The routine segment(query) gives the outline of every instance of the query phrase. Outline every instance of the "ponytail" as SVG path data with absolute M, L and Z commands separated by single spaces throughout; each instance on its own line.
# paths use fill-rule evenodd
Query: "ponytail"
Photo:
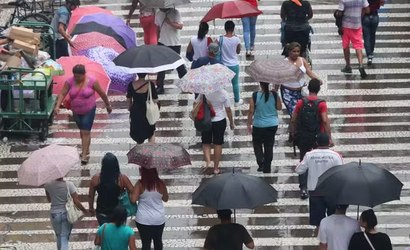
M 203 40 L 205 37 L 209 30 L 209 25 L 205 22 L 201 22 L 199 26 L 199 31 L 198 29 L 197 37 L 199 40 Z
M 265 82 L 260 82 L 260 85 L 263 93 L 265 97 L 265 104 L 268 101 L 269 97 L 269 83 Z

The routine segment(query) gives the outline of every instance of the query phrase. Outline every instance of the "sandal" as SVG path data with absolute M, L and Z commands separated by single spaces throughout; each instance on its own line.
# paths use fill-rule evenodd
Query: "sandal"
M 212 162 L 211 162 L 208 164 L 206 164 L 206 161 L 202 167 L 201 166 L 201 171 L 202 173 L 206 173 L 208 169 L 213 168 L 212 164 L 214 163 Z
M 216 175 L 220 174 L 220 169 L 218 168 L 216 169 L 214 169 L 213 173 Z
M 86 157 L 81 157 L 81 164 L 84 165 L 88 164 L 90 157 L 88 153 L 86 156 Z M 80 155 L 82 156 L 82 154 Z

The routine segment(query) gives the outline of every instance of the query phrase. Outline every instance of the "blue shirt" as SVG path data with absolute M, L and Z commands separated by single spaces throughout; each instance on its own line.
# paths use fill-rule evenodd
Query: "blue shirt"
M 63 37 L 58 31 L 59 24 L 61 23 L 65 25 L 67 27 L 70 17 L 70 12 L 67 8 L 66 6 L 62 6 L 56 11 L 53 18 L 51 22 L 51 25 L 54 30 L 55 33 L 56 31 L 56 39 L 63 39 Z
M 112 249 L 121 250 L 128 250 L 129 242 L 129 238 L 134 235 L 134 232 L 132 228 L 126 225 L 122 225 L 118 227 L 114 224 L 110 223 L 106 223 L 102 225 L 98 228 L 97 233 L 102 239 L 102 250 L 108 250 Z M 104 237 L 102 237 L 102 233 L 104 228 L 104 225 L 106 225 L 106 227 L 104 231 Z
M 255 105 L 256 105 L 254 115 L 253 125 L 254 127 L 263 128 L 269 127 L 278 126 L 279 122 L 278 113 L 276 109 L 276 102 L 275 98 L 271 92 L 269 94 L 269 98 L 267 102 L 265 102 L 265 96 L 262 92 L 257 92 L 256 102 Z

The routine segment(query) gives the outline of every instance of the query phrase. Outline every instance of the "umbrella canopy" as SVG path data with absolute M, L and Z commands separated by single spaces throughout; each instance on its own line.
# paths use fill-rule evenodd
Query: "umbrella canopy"
M 157 73 L 163 71 L 172 70 L 185 63 L 181 56 L 171 49 L 165 46 L 153 45 L 144 45 L 135 47 L 128 49 L 124 52 L 114 59 L 114 63 L 118 66 L 124 67 L 125 70 L 129 73 Z
M 303 76 L 303 72 L 296 66 L 292 64 L 288 61 L 281 58 L 274 58 L 270 59 L 258 59 L 252 62 L 249 67 L 244 70 L 248 74 L 256 81 L 261 82 L 266 82 L 276 84 L 281 84 L 285 83 L 298 82 Z
M 111 80 L 109 87 L 110 90 L 122 93 L 126 93 L 129 83 L 137 79 L 138 79 L 137 75 L 128 73 L 123 70 L 123 68 L 115 65 L 112 60 L 117 57 L 119 53 L 118 53 L 112 49 L 104 47 L 98 46 L 90 49 L 81 51 L 80 54 L 85 56 L 90 59 L 101 64 Z
M 127 48 L 131 48 L 136 46 L 136 42 L 135 33 L 129 26 L 125 25 L 103 25 L 99 23 L 93 21 L 91 22 L 77 24 L 71 33 L 71 35 L 81 34 L 85 33 L 94 32 L 98 32 L 112 37 L 120 43 L 123 47 Z
M 176 84 L 182 91 L 187 92 L 203 94 L 207 94 L 215 92 L 227 87 L 231 87 L 231 81 L 236 74 L 227 67 L 223 65 L 218 63 L 218 64 L 203 66 L 202 67 L 190 70 L 183 78 L 179 80 Z
M 66 176 L 72 167 L 80 165 L 80 159 L 76 147 L 62 146 L 53 144 L 33 152 L 23 163 L 18 170 L 18 179 L 20 185 L 39 186 L 62 177 Z
M 82 17 L 88 15 L 99 13 L 104 13 L 109 15 L 113 15 L 114 14 L 110 11 L 106 9 L 101 8 L 96 6 L 84 6 L 86 7 L 81 7 L 77 8 L 73 11 L 72 11 L 69 23 L 67 27 L 67 32 L 70 34 L 74 27 L 81 18 Z
M 192 2 L 189 0 L 140 0 L 141 3 L 145 6 L 151 8 L 174 8 L 175 6 L 187 4 Z
M 277 201 L 277 191 L 262 179 L 258 177 L 234 172 L 232 173 L 227 173 L 221 174 L 210 179 L 201 184 L 194 192 L 192 196 L 192 204 L 202 205 L 208 207 L 214 208 L 218 210 L 223 209 L 251 209 L 270 203 Z
M 152 168 L 163 169 L 173 169 L 191 164 L 190 157 L 189 153 L 180 145 L 176 144 L 169 144 L 163 143 L 159 144 L 153 143 L 149 143 L 145 144 L 140 144 L 131 149 L 127 154 L 129 164 L 132 163 L 148 169 Z
M 403 184 L 390 172 L 371 163 L 364 163 L 353 162 L 334 167 L 322 174 L 319 178 L 316 191 L 324 195 L 327 200 L 334 204 L 343 204 L 358 205 L 372 207 L 393 200 L 399 200 L 401 191 Z
M 80 64 L 84 65 L 88 76 L 94 77 L 98 82 L 103 91 L 107 93 L 109 86 L 111 81 L 101 64 L 93 61 L 84 56 L 73 56 L 69 57 L 62 57 L 57 60 L 58 63 L 61 64 L 64 70 L 65 74 L 61 76 L 54 76 L 52 81 L 56 84 L 53 87 L 53 94 L 59 94 L 68 78 L 73 77 L 72 69 L 75 65 Z M 101 97 L 95 92 L 95 94 L 97 100 Z M 70 97 L 68 94 L 66 98 Z
M 73 55 L 81 55 L 81 51 L 100 46 L 112 49 L 118 53 L 121 53 L 125 51 L 125 48 L 116 40 L 112 37 L 98 32 L 89 32 L 91 33 L 87 33 L 76 35 L 73 37 L 73 41 L 75 45 L 75 47 L 71 47 L 72 56 Z
M 253 16 L 257 16 L 263 13 L 257 8 L 246 1 L 226 1 L 228 2 L 223 2 L 215 5 L 211 8 L 201 21 L 202 22 L 207 22 L 218 18 L 222 19 L 233 18 L 239 18 Z

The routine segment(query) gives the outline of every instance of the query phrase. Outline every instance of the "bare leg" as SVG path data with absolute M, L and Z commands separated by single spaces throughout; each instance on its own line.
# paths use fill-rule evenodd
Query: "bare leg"
M 88 157 L 90 150 L 89 151 L 91 140 L 91 135 L 90 131 L 84 130 L 80 130 L 81 141 L 82 145 L 82 160 L 87 160 L 88 162 Z
M 207 164 L 203 167 L 207 168 L 209 165 L 211 161 L 211 145 L 209 144 L 203 144 L 202 146 L 204 155 L 204 159 L 206 163 Z
M 155 143 L 155 133 L 148 139 L 149 143 Z
M 222 155 L 222 145 L 214 145 L 214 170 L 219 171 L 219 165 Z
M 363 53 L 361 49 L 356 49 L 356 55 L 358 59 L 359 65 L 360 66 L 364 65 L 363 64 Z
M 345 62 L 346 62 L 346 67 L 350 67 L 351 63 L 350 65 L 350 48 L 348 47 L 343 49 Z

